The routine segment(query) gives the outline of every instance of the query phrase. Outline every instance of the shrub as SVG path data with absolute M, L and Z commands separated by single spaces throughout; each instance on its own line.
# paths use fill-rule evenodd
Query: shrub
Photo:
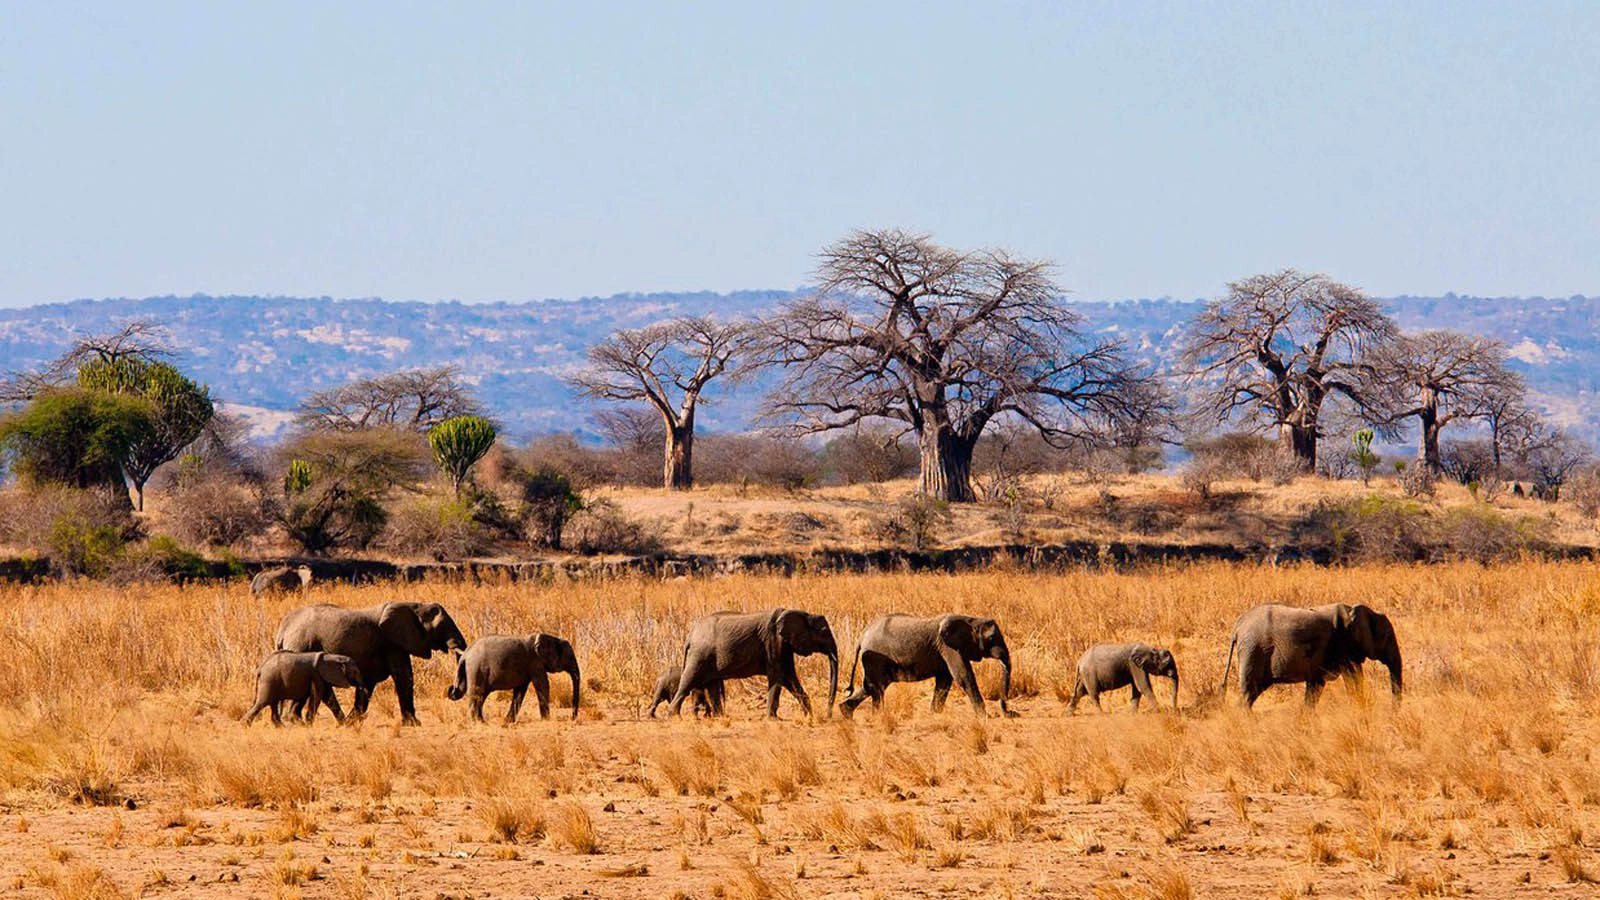
M 1407 466 L 1397 463 L 1397 481 L 1404 495 L 1410 498 L 1431 498 L 1435 495 L 1437 478 L 1429 467 L 1420 463 Z
M 879 483 L 906 476 L 916 471 L 918 463 L 916 449 L 911 443 L 888 431 L 863 431 L 853 432 L 833 438 L 823 447 L 820 463 L 828 479 L 848 484 L 867 483 Z
M 111 573 L 115 579 L 127 581 L 170 580 L 183 581 L 208 578 L 212 570 L 203 557 L 168 535 L 155 535 L 142 545 L 128 547 L 116 562 Z
M 170 490 L 171 502 L 165 512 L 167 525 L 177 538 L 188 543 L 209 546 L 231 546 L 264 533 L 271 521 L 269 506 L 255 487 L 222 474 L 210 474 L 200 471 L 198 466 L 190 467 L 187 458 L 179 463 L 180 473 Z
M 1512 518 L 1484 506 L 1454 507 L 1439 512 L 1412 500 L 1398 500 L 1374 494 L 1357 500 L 1337 501 L 1324 500 L 1316 505 L 1295 526 L 1296 537 L 1303 545 L 1326 548 L 1339 560 L 1349 562 L 1422 561 L 1459 558 L 1488 562 L 1500 561 L 1546 547 L 1550 541 L 1549 524 L 1534 518 Z
M 58 388 L 39 394 L 22 410 L 0 420 L 0 447 L 11 459 L 12 468 L 21 476 L 38 483 L 54 483 L 81 489 L 99 486 L 123 487 L 123 469 L 134 447 L 149 437 L 155 426 L 155 405 L 141 398 L 78 388 Z
M 478 517 L 473 495 L 464 498 L 446 497 L 417 497 L 406 500 L 391 511 L 381 544 L 386 549 L 406 556 L 428 556 L 439 561 L 464 559 L 483 555 L 491 550 L 494 542 L 491 530 Z
M 138 522 L 132 517 L 125 491 L 111 487 L 89 490 L 50 486 L 12 487 L 0 493 L 0 541 L 47 553 L 57 574 L 98 576 L 109 573 L 120 557 L 126 544 L 138 538 Z
M 878 523 L 876 530 L 878 537 L 888 543 L 908 545 L 917 550 L 927 549 L 937 543 L 940 529 L 952 520 L 948 503 L 930 498 L 919 492 L 900 501 L 890 515 Z
M 822 470 L 821 458 L 813 449 L 800 440 L 784 440 L 768 435 L 741 434 L 737 435 L 707 435 L 697 439 L 697 478 L 706 483 L 754 484 L 771 486 L 792 491 L 812 486 L 820 482 Z
M 371 429 L 351 432 L 322 432 L 307 434 L 283 447 L 279 454 L 284 459 L 281 500 L 272 506 L 272 514 L 290 539 L 307 553 L 318 554 L 343 547 L 366 549 L 383 529 L 387 518 L 382 503 L 398 487 L 415 483 L 424 474 L 427 458 L 418 435 L 403 431 Z
M 1586 518 L 1592 520 L 1600 516 L 1600 470 L 1595 467 L 1586 467 L 1570 478 L 1566 486 L 1566 494 L 1580 514 Z
M 523 534 L 533 545 L 560 550 L 567 524 L 573 515 L 584 508 L 584 502 L 568 476 L 551 468 L 542 468 L 532 472 L 524 472 L 519 474 L 521 505 L 518 516 L 523 524 Z
M 571 517 L 566 530 L 572 549 L 583 554 L 620 553 L 637 555 L 659 552 L 660 543 L 657 537 L 648 533 L 637 523 L 630 519 L 611 501 L 603 498 L 587 502 Z

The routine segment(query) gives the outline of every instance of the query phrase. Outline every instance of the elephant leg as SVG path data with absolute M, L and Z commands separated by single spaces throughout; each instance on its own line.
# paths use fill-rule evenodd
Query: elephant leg
M 1069 703 L 1069 715 L 1075 715 L 1076 710 L 1080 700 L 1087 694 L 1082 677 L 1075 678 L 1073 689 Z
M 984 701 L 979 689 L 970 663 L 953 648 L 945 647 L 941 651 L 947 670 L 956 683 L 968 697 L 975 711 L 980 715 L 985 715 Z
M 724 683 L 719 680 L 713 682 L 705 691 L 710 707 L 710 715 L 720 717 L 724 715 Z
M 1306 682 L 1304 698 L 1304 707 L 1311 708 L 1316 706 L 1325 685 L 1325 681 L 1318 679 L 1313 679 Z
M 1242 647 L 1239 653 L 1239 665 L 1240 685 L 1246 708 L 1252 708 L 1257 699 L 1272 683 L 1267 660 L 1256 653 L 1247 652 Z
M 277 705 L 281 711 L 286 709 L 290 718 L 298 720 L 303 720 L 307 700 L 303 697 L 290 701 L 280 701 Z
M 547 674 L 542 671 L 534 671 L 531 680 L 535 694 L 541 719 L 548 719 L 550 707 L 550 686 Z M 521 690 L 526 693 L 526 685 Z
M 262 710 L 267 708 L 270 704 L 258 699 L 252 706 L 242 719 L 242 724 L 249 725 L 257 718 Z
M 372 687 L 357 687 L 354 692 L 352 703 L 352 717 L 360 719 L 365 717 L 372 693 Z
M 469 697 L 469 706 L 471 715 L 473 719 L 479 722 L 485 722 L 483 708 L 487 699 L 487 693 L 475 692 Z
M 852 717 L 855 709 L 870 697 L 875 698 L 873 677 L 871 664 L 863 666 L 863 677 L 859 686 L 840 703 L 840 710 L 846 718 Z M 875 707 L 879 704 L 876 698 L 874 703 Z
M 684 667 L 677 687 L 673 694 L 670 707 L 671 715 L 676 717 L 681 715 L 681 707 L 695 689 L 703 687 L 711 681 L 715 671 L 715 664 L 713 660 L 700 655 L 686 654 Z
M 282 726 L 282 717 L 280 712 L 279 705 L 275 703 L 271 705 L 270 709 L 271 721 L 274 726 Z
M 391 671 L 403 725 L 419 725 L 420 721 L 416 714 L 414 698 L 414 679 L 410 656 L 403 656 L 391 664 Z
M 1142 694 L 1136 684 L 1132 689 L 1132 693 L 1130 705 L 1130 712 L 1137 713 L 1141 704 Z
M 313 686 L 306 708 L 306 712 L 303 721 L 308 725 L 313 724 L 321 703 L 321 695 L 325 692 L 321 684 Z
M 934 686 L 930 710 L 936 713 L 941 712 L 945 705 L 953 680 L 947 671 L 934 675 Z
M 527 685 L 512 690 L 510 702 L 505 720 L 506 724 L 513 724 L 516 720 L 527 691 Z M 547 706 L 542 709 L 547 713 Z
M 785 661 L 782 668 L 782 679 L 784 685 L 796 699 L 800 705 L 804 715 L 808 717 L 812 716 L 812 706 L 807 693 L 798 675 L 793 656 L 789 656 Z
M 337 697 L 337 693 L 331 686 L 326 692 L 323 700 L 336 721 L 342 724 L 346 720 L 346 716 Z

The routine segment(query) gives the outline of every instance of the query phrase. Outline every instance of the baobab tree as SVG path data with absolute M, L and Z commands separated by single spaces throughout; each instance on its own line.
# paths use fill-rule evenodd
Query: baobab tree
M 1510 401 L 1520 401 L 1525 390 L 1521 377 L 1507 368 L 1504 345 L 1494 339 L 1438 329 L 1402 336 L 1374 349 L 1370 356 L 1375 392 L 1373 400 L 1388 425 L 1415 418 L 1419 429 L 1418 462 L 1434 473 L 1441 473 L 1440 432 L 1451 422 L 1487 419 Z
M 621 330 L 589 350 L 589 368 L 567 379 L 585 397 L 617 401 L 646 402 L 660 414 L 665 432 L 663 483 L 670 490 L 686 490 L 693 486 L 692 462 L 696 412 L 708 384 L 734 367 L 745 347 L 749 332 L 747 323 L 717 321 L 707 317 L 682 317 L 634 330 Z
M 1367 404 L 1371 369 L 1362 358 L 1366 349 L 1391 339 L 1397 330 L 1388 316 L 1359 290 L 1323 276 L 1289 269 L 1232 282 L 1225 297 L 1211 302 L 1188 325 L 1181 356 L 1193 379 L 1201 384 L 1201 412 L 1220 422 L 1248 416 L 1275 430 L 1282 448 L 1306 471 L 1315 469 L 1319 422 L 1326 399 L 1339 394 L 1361 405 Z
M 1024 423 L 1054 443 L 1085 438 L 1138 416 L 1163 396 L 1158 385 L 1124 359 L 1122 344 L 1113 340 L 1087 341 L 1080 331 L 1081 318 L 1064 304 L 1047 262 L 1015 258 L 1000 250 L 965 252 L 935 244 L 928 236 L 889 230 L 855 232 L 822 251 L 813 292 L 788 304 L 761 326 L 765 363 L 782 367 L 783 379 L 767 400 L 766 414 L 804 432 L 848 428 L 864 422 L 891 420 L 917 437 L 921 492 L 938 500 L 974 501 L 970 467 L 974 448 L 985 427 L 1000 417 Z

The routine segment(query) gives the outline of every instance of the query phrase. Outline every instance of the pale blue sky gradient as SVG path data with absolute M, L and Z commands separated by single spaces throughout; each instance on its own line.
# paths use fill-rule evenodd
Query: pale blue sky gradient
M 591 295 L 628 291 L 793 287 L 803 282 L 818 248 L 858 225 L 921 228 L 954 245 L 996 245 L 1058 261 L 1061 281 L 1083 299 L 1215 295 L 1229 278 L 1286 265 L 1322 270 L 1378 293 L 1560 294 L 1600 292 L 1600 3 L 1153 4 L 983 3 L 662 4 L 42 3 L 0 5 L 0 306 L 89 297 L 204 292 L 479 300 Z

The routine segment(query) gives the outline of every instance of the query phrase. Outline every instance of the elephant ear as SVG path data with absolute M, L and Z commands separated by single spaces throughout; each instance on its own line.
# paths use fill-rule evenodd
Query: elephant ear
M 963 658 L 971 659 L 979 655 L 978 639 L 971 621 L 963 618 L 951 616 L 944 619 L 940 624 L 939 635 L 941 641 L 959 652 Z
M 564 671 L 567 667 L 566 659 L 568 655 L 564 650 L 568 644 L 564 639 L 546 634 L 541 633 L 532 635 L 531 642 L 535 656 L 547 671 Z
M 782 609 L 776 612 L 772 624 L 772 636 L 771 640 L 774 659 L 785 648 L 792 650 L 796 647 L 804 645 L 804 639 L 810 630 L 811 626 L 806 614 L 800 610 Z
M 409 604 L 391 602 L 383 606 L 379 618 L 379 628 L 388 640 L 404 649 L 409 655 L 426 660 L 432 656 L 422 624 L 414 608 Z
M 1147 672 L 1153 669 L 1157 661 L 1157 654 L 1151 647 L 1141 644 L 1137 644 L 1132 647 L 1129 653 L 1129 659 L 1132 665 Z

